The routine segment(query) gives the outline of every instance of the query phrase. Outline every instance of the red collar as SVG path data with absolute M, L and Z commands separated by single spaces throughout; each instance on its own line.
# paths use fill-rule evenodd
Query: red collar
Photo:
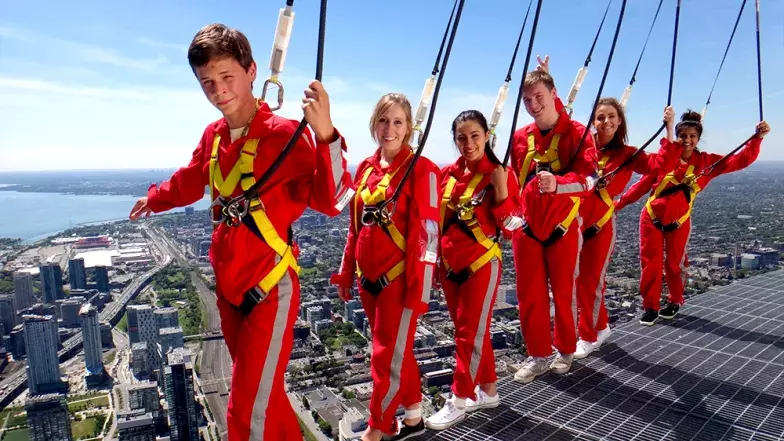
M 250 124 L 250 127 L 246 136 L 238 139 L 234 142 L 238 142 L 246 138 L 261 138 L 267 135 L 271 124 L 270 122 L 275 116 L 270 109 L 268 104 L 258 99 L 259 107 Z M 221 140 L 226 140 L 227 144 L 232 144 L 228 123 L 224 117 L 220 119 L 214 127 L 214 131 L 221 136 Z
M 399 168 L 410 156 L 414 154 L 412 149 L 408 144 L 404 144 L 401 149 L 401 150 L 395 157 L 392 164 L 389 165 L 388 170 L 395 170 Z M 381 165 L 381 148 L 379 147 L 374 154 L 374 155 L 369 158 L 369 163 L 375 168 L 379 170 L 385 170 Z

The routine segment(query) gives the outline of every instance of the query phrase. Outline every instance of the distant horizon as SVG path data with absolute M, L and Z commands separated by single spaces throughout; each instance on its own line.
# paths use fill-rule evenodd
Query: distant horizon
M 75 169 L 57 169 L 27 170 L 6 170 L 0 169 L 0 174 L 27 173 L 46 173 L 69 172 L 149 172 L 151 173 L 169 171 L 175 171 L 181 167 L 172 167 L 170 168 L 97 168 Z M 758 159 L 748 167 L 753 167 L 760 164 L 780 163 L 784 163 L 784 159 Z M 442 167 L 453 163 L 451 162 L 447 163 L 435 162 L 435 164 Z M 356 168 L 360 164 L 349 164 L 348 168 Z

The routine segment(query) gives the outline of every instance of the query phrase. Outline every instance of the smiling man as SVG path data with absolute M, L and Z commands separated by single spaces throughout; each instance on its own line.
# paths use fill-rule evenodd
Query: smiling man
M 517 277 L 517 288 L 521 325 L 529 357 L 515 376 L 516 381 L 527 383 L 552 369 L 555 373 L 568 373 L 576 348 L 576 318 L 577 310 L 575 282 L 578 274 L 578 262 L 582 241 L 579 212 L 581 198 L 591 191 L 595 174 L 595 149 L 591 135 L 586 137 L 584 143 L 577 149 L 586 127 L 570 119 L 557 96 L 553 78 L 543 70 L 534 70 L 525 76 L 523 99 L 527 112 L 535 119 L 533 123 L 515 132 L 511 161 L 522 188 L 522 216 L 524 220 L 522 231 L 513 240 Z M 548 283 L 551 288 L 555 306 L 555 331 L 553 340 L 550 333 L 550 310 Z M 552 341 L 558 352 L 552 364 L 547 366 L 547 357 L 552 355 Z

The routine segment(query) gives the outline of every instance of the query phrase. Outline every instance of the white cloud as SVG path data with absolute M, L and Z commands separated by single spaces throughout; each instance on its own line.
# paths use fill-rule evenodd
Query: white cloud
M 146 45 L 157 48 L 160 48 L 172 50 L 183 53 L 187 52 L 188 46 L 183 44 L 163 42 L 154 39 L 143 37 L 135 39 L 137 42 Z

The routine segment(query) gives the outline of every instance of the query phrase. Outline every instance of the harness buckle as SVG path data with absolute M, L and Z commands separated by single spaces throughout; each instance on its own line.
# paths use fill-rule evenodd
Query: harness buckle
M 264 82 L 261 98 L 262 102 L 266 102 L 265 98 L 270 84 L 278 86 L 277 98 L 278 104 L 276 107 L 271 107 L 270 110 L 273 111 L 280 109 L 282 107 L 284 94 L 284 88 L 281 82 L 275 77 L 271 77 Z
M 249 213 L 249 202 L 242 196 L 240 196 L 228 202 L 224 207 L 222 211 L 224 215 L 224 220 L 226 224 L 232 227 L 236 227 L 242 224 L 242 219 Z
M 536 162 L 535 174 L 537 174 L 543 171 L 550 173 L 552 173 L 552 167 L 551 163 L 547 162 Z
M 380 209 L 379 206 L 366 206 L 363 208 L 363 212 L 361 220 L 364 226 L 373 226 L 371 225 L 387 226 L 392 223 L 392 216 L 394 212 L 395 205 L 393 203 L 391 211 L 387 209 L 387 205 Z

